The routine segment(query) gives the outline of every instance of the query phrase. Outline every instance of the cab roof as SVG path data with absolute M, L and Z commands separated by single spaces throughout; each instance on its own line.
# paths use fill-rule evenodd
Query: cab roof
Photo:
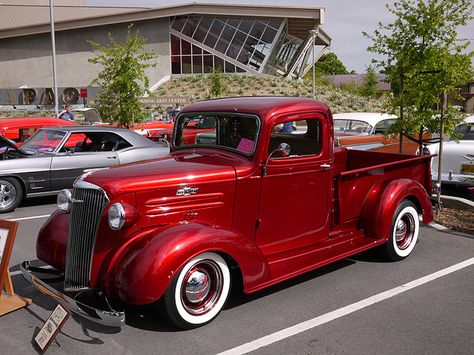
M 181 113 L 194 112 L 226 112 L 255 114 L 260 117 L 262 121 L 268 120 L 277 115 L 288 114 L 292 114 L 306 112 L 321 112 L 328 117 L 332 116 L 329 109 L 323 102 L 317 100 L 308 98 L 292 97 L 262 96 L 254 96 L 250 97 L 236 97 L 203 101 L 197 103 L 186 105 Z

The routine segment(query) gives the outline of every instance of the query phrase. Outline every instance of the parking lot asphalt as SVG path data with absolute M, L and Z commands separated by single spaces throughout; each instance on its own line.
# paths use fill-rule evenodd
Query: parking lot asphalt
M 233 294 L 226 307 L 216 320 L 206 326 L 188 331 L 177 331 L 164 324 L 151 306 L 126 308 L 127 323 L 121 328 L 106 328 L 84 321 L 74 316 L 69 319 L 48 350 L 48 354 L 215 354 L 223 352 L 236 354 L 245 352 L 244 344 L 252 344 L 254 354 L 472 354 L 474 347 L 474 236 L 466 234 L 453 234 L 423 226 L 418 244 L 410 257 L 400 262 L 386 262 L 372 252 L 367 252 L 317 270 L 252 295 Z M 34 337 L 55 306 L 55 302 L 42 295 L 26 282 L 17 271 L 21 261 L 35 259 L 35 243 L 37 232 L 48 216 L 55 209 L 54 198 L 28 202 L 12 213 L 1 215 L 1 219 L 19 220 L 19 227 L 10 264 L 15 291 L 20 295 L 32 298 L 33 303 L 28 307 L 0 317 L 0 347 L 2 353 L 21 354 L 37 354 L 32 344 Z M 440 270 L 446 270 L 454 265 L 462 265 L 453 271 L 437 276 Z M 411 288 L 406 285 L 419 280 L 427 281 Z M 369 302 L 381 294 L 388 296 L 374 303 Z M 263 340 L 269 336 L 273 340 L 269 343 Z

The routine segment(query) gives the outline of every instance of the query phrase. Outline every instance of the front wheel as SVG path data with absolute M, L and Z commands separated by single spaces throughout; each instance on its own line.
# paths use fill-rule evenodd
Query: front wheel
M 404 200 L 398 207 L 394 215 L 392 225 L 391 233 L 388 241 L 386 245 L 386 251 L 389 259 L 396 261 L 406 258 L 413 250 L 417 242 L 419 234 L 419 219 L 418 212 L 414 204 L 410 201 Z
M 229 294 L 230 286 L 230 274 L 229 269 L 225 261 L 219 254 L 208 252 L 197 256 L 190 260 L 179 272 L 175 277 L 161 300 L 162 311 L 164 311 L 165 315 L 173 325 L 181 329 L 192 329 L 203 325 L 209 322 L 217 316 L 224 306 Z
M 21 185 L 19 181 L 13 178 L 0 178 L 0 213 L 5 213 L 13 211 L 20 203 L 23 197 L 23 190 Z

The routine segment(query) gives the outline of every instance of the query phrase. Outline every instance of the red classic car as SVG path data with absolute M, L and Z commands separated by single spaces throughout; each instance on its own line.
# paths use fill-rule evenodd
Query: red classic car
M 39 232 L 36 249 L 38 258 L 51 266 L 64 277 L 63 289 L 56 289 L 32 273 L 37 271 L 28 260 L 22 263 L 21 270 L 27 280 L 77 314 L 99 323 L 118 326 L 124 324 L 126 314 L 118 308 L 124 303 L 138 305 L 152 304 L 176 327 L 186 329 L 200 326 L 213 320 L 224 307 L 232 285 L 243 284 L 243 293 L 252 293 L 322 266 L 375 247 L 380 246 L 390 260 L 400 260 L 410 255 L 418 240 L 420 217 L 426 224 L 432 220 L 432 207 L 427 191 L 431 191 L 430 156 L 415 156 L 334 148 L 333 120 L 329 108 L 319 101 L 301 98 L 269 97 L 247 97 L 215 100 L 188 105 L 177 118 L 170 155 L 156 160 L 88 173 L 76 181 L 73 191 L 65 190 L 58 197 L 58 207 Z M 205 120 L 208 139 L 187 140 Z M 279 132 L 275 126 L 294 121 L 298 129 L 289 133 Z
M 157 140 L 166 134 L 172 131 L 174 124 L 172 121 L 164 121 L 156 120 L 154 121 L 146 122 L 133 125 L 133 126 L 129 128 L 143 136 L 153 140 Z
M 213 136 L 214 129 L 215 125 L 215 121 L 211 118 L 205 116 L 201 117 L 196 117 L 191 120 L 186 121 L 184 125 L 185 129 L 183 131 L 183 138 L 182 136 L 183 143 L 190 144 L 194 144 L 200 135 L 207 133 L 211 136 Z M 170 127 L 162 130 L 156 130 L 149 135 L 152 140 L 164 140 L 171 141 L 173 133 L 174 125 Z
M 51 126 L 64 126 L 77 125 L 73 122 L 56 118 L 40 117 L 26 117 L 20 118 L 14 117 L 16 118 L 0 118 L 0 135 L 1 135 L 17 143 L 22 143 L 40 128 Z

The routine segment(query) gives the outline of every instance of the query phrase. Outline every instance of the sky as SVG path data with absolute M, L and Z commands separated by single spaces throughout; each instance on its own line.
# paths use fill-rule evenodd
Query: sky
M 325 23 L 320 27 L 333 39 L 330 51 L 336 54 L 349 71 L 354 70 L 358 73 L 364 73 L 371 62 L 374 54 L 367 52 L 367 48 L 372 42 L 363 36 L 362 30 L 372 35 L 379 23 L 390 23 L 393 19 L 385 6 L 386 3 L 392 4 L 396 1 L 370 0 L 295 0 L 291 2 L 279 0 L 259 0 L 259 5 L 279 5 L 302 6 L 321 7 L 325 8 Z M 157 7 L 183 3 L 199 2 L 204 3 L 223 3 L 256 4 L 248 0 L 206 0 L 202 1 L 190 0 L 134 0 L 86 0 L 86 5 L 127 6 L 138 6 Z M 474 52 L 474 20 L 469 25 L 459 30 L 460 37 L 472 39 L 470 50 Z

